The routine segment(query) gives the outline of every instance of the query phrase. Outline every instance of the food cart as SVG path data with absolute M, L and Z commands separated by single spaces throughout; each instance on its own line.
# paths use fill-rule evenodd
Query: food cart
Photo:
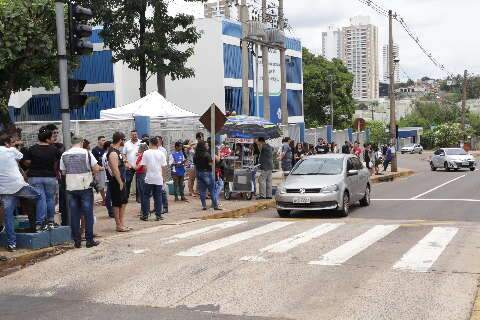
M 225 169 L 224 178 L 225 182 L 224 189 L 224 197 L 226 200 L 230 200 L 233 193 L 239 193 L 247 200 L 252 200 L 255 189 L 254 171 L 256 170 L 253 144 L 255 143 L 254 139 L 238 138 L 227 138 L 225 141 L 232 153 L 223 157 L 225 164 Z
M 280 128 L 276 125 L 262 118 L 251 116 L 241 115 L 239 116 L 232 116 L 228 118 L 223 127 L 218 134 L 227 136 L 226 142 L 230 148 L 230 155 L 223 156 L 226 166 L 224 177 L 225 182 L 224 191 L 224 196 L 226 200 L 230 199 L 233 193 L 241 193 L 246 200 L 251 200 L 255 191 L 255 174 L 257 167 L 255 163 L 254 148 L 255 138 L 263 137 L 267 140 L 277 138 L 281 136 Z

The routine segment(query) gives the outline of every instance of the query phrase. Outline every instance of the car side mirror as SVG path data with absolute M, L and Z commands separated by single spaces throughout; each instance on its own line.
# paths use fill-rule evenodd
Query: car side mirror
M 347 176 L 355 176 L 359 174 L 359 171 L 357 170 L 350 170 L 347 172 Z
M 445 156 L 445 153 L 440 153 L 440 156 Z

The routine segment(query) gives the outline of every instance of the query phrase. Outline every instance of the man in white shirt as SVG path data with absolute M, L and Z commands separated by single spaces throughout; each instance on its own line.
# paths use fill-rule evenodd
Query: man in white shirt
M 163 188 L 162 189 L 162 214 L 164 214 L 168 213 L 168 205 L 167 188 L 165 187 Z M 167 151 L 165 147 L 164 146 L 164 142 L 163 137 L 159 136 L 157 136 L 158 142 L 159 140 L 158 148 L 164 155 L 167 160 L 169 159 Z M 167 174 L 167 168 L 164 168 L 163 175 L 166 176 Z
M 86 248 L 97 246 L 99 242 L 93 240 L 93 228 L 94 220 L 93 207 L 94 197 L 92 188 L 94 174 L 100 171 L 97 161 L 93 154 L 89 151 L 82 148 L 83 138 L 76 136 L 72 138 L 72 148 L 63 153 L 60 162 L 60 169 L 66 178 L 67 200 L 71 218 L 72 237 L 76 248 L 81 248 L 81 243 L 80 220 L 82 214 L 85 218 Z
M 138 138 L 138 134 L 136 130 L 132 130 L 130 133 L 130 140 L 124 143 L 123 152 L 127 161 L 126 164 L 126 190 L 130 196 L 132 182 L 135 176 L 136 160 L 141 141 Z M 138 199 L 138 193 L 137 195 L 137 201 Z
M 149 198 L 151 194 L 153 195 L 156 218 L 156 221 L 162 220 L 162 191 L 164 183 L 163 176 L 163 170 L 165 170 L 167 166 L 167 160 L 163 151 L 159 149 L 159 139 L 156 137 L 150 139 L 150 149 L 144 152 L 142 160 L 140 164 L 144 166 L 146 171 L 145 182 L 145 193 L 141 196 Z M 146 211 L 150 212 L 150 201 L 144 201 L 147 205 Z M 148 217 L 143 217 L 142 220 L 148 220 Z
M 7 250 L 11 252 L 16 251 L 16 237 L 14 227 L 14 214 L 19 198 L 23 198 L 35 200 L 40 200 L 40 195 L 34 188 L 27 184 L 18 167 L 18 163 L 23 157 L 22 153 L 12 146 L 13 138 L 8 135 L 2 135 L 0 139 L 0 201 L 3 203 L 5 224 L 5 228 L 7 236 Z

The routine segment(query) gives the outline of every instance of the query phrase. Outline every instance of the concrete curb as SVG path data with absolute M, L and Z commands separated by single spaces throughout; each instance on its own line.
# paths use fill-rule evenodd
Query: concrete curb
M 226 211 L 215 213 L 200 217 L 198 219 L 208 220 L 211 219 L 236 218 L 248 216 L 255 214 L 256 212 L 264 210 L 268 208 L 274 208 L 276 203 L 275 204 L 275 200 L 266 200 L 257 202 L 247 207 Z
M 16 267 L 24 267 L 39 259 L 60 254 L 74 247 L 73 246 L 65 245 L 56 245 L 58 246 L 49 247 L 41 249 L 31 251 L 21 255 L 13 257 L 7 260 L 0 263 L 0 277 L 7 275 L 12 272 L 16 271 Z
M 381 176 L 376 176 L 371 178 L 371 182 L 375 184 L 378 183 L 387 182 L 391 182 L 398 178 L 407 177 L 415 174 L 416 173 L 412 170 L 407 170 L 403 171 L 394 173 L 391 173 L 387 175 Z

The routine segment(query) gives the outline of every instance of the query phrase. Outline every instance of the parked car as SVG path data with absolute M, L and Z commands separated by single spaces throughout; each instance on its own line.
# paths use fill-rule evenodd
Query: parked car
M 476 161 L 474 157 L 461 148 L 442 148 L 435 151 L 430 163 L 431 169 L 433 171 L 435 171 L 439 168 L 443 168 L 447 171 L 454 170 L 456 171 L 463 168 L 467 168 L 474 172 L 475 169 Z
M 352 155 L 340 154 L 326 154 L 324 155 L 316 155 L 307 157 L 299 161 L 286 178 L 285 182 L 280 186 L 276 195 L 276 205 L 278 213 L 280 217 L 289 217 L 291 212 L 298 211 L 338 210 L 343 217 L 349 215 L 351 205 L 359 201 L 362 206 L 370 206 L 370 194 L 371 188 L 369 171 L 358 158 Z
M 410 144 L 401 148 L 401 152 L 402 154 L 409 153 L 413 154 L 415 153 L 422 154 L 423 152 L 423 147 L 419 144 Z

